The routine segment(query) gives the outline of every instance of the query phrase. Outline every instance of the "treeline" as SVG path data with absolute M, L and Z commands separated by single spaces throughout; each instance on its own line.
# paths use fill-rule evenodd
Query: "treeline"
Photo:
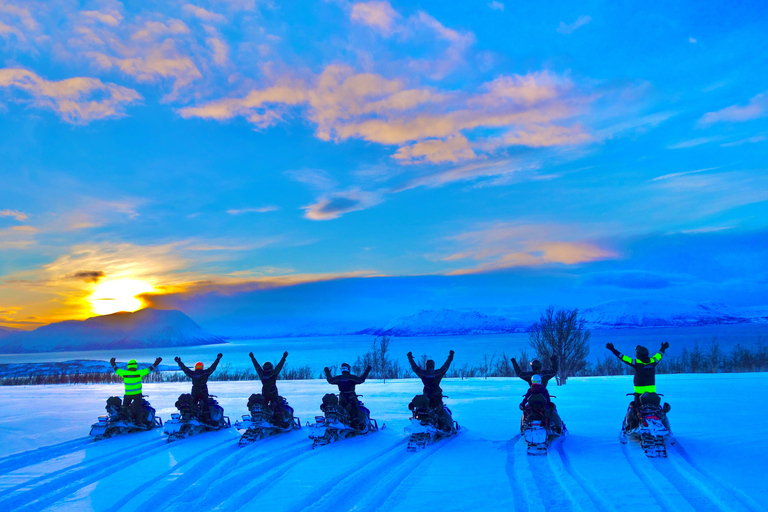
M 19 376 L 0 377 L 0 385 L 34 385 L 57 384 L 91 384 L 112 383 L 123 384 L 122 378 L 111 371 L 109 372 L 55 372 L 43 374 L 34 374 Z M 230 364 L 221 364 L 210 377 L 208 381 L 243 381 L 260 380 L 254 369 L 233 368 Z M 190 378 L 180 371 L 166 371 L 160 372 L 156 371 L 150 373 L 142 379 L 144 383 L 158 383 L 191 382 Z M 284 366 L 279 378 L 285 380 L 301 380 L 317 378 L 315 373 L 309 365 L 295 367 Z
M 665 374 L 682 373 L 723 373 L 768 372 L 768 346 L 764 345 L 761 339 L 751 347 L 737 345 L 729 352 L 724 351 L 715 339 L 703 348 L 697 342 L 691 350 L 684 348 L 679 356 L 666 355 L 657 367 L 657 373 Z M 389 353 L 389 337 L 374 338 L 370 350 L 356 359 L 352 366 L 353 373 L 360 375 L 368 365 L 372 367 L 369 378 L 386 380 L 391 379 L 415 378 L 410 367 L 402 365 Z M 62 372 L 19 376 L 0 377 L 0 385 L 89 384 L 112 383 L 122 384 L 122 379 L 113 372 L 94 372 L 72 373 Z M 446 374 L 447 378 L 459 378 L 516 377 L 509 357 L 505 351 L 500 354 L 484 355 L 481 360 L 473 364 L 453 365 Z M 632 370 L 611 354 L 592 363 L 588 362 L 573 376 L 607 376 L 631 374 Z M 221 364 L 209 381 L 259 381 L 258 376 L 253 369 L 234 368 L 228 364 Z M 308 365 L 293 367 L 285 366 L 279 377 L 283 380 L 325 379 L 324 375 Z M 182 372 L 165 372 L 151 372 L 142 381 L 146 383 L 187 382 L 191 380 Z M 533 356 L 524 350 L 515 356 L 521 368 L 526 369 Z M 424 354 L 416 358 L 417 363 L 423 368 L 429 356 Z M 535 356 L 541 360 L 547 369 L 548 361 L 545 357 Z M 435 360 L 437 368 L 443 364 L 444 360 Z M 336 375 L 338 368 L 332 365 L 331 372 Z
M 737 344 L 729 353 L 722 350 L 717 340 L 713 339 L 704 349 L 696 342 L 691 350 L 684 348 L 679 356 L 664 355 L 655 372 L 665 374 L 694 373 L 729 373 L 762 372 L 768 371 L 768 346 L 763 345 L 761 338 L 753 347 L 747 347 Z M 631 373 L 631 369 L 615 357 L 609 355 L 604 359 L 598 359 L 597 364 L 589 364 L 583 375 L 588 376 L 598 376 L 621 375 Z

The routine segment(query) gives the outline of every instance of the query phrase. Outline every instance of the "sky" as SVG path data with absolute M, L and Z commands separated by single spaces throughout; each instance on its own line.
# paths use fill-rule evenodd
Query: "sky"
M 581 307 L 616 298 L 639 296 L 722 301 L 738 306 L 768 305 L 768 39 L 765 35 L 768 6 L 751 2 L 459 2 L 278 2 L 231 0 L 149 2 L 0 0 L 0 327 L 30 329 L 46 323 L 145 306 L 205 309 L 222 297 L 265 305 L 277 296 L 296 309 L 313 289 L 314 305 L 354 294 L 391 293 L 408 297 L 412 307 L 561 303 Z

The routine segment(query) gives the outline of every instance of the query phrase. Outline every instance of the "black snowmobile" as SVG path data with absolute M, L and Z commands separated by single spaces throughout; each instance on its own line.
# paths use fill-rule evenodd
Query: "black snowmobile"
M 415 396 L 408 406 L 412 413 L 409 426 L 405 427 L 405 431 L 410 434 L 407 450 L 412 453 L 423 449 L 428 445 L 440 439 L 457 434 L 460 428 L 457 422 L 453 420 L 451 410 L 444 404 L 440 404 L 441 409 L 431 408 L 429 398 L 423 394 Z
M 262 394 L 252 394 L 248 401 L 248 408 L 251 414 L 242 416 L 241 420 L 236 422 L 234 426 L 239 430 L 246 430 L 239 441 L 239 446 L 244 446 L 268 436 L 301 428 L 300 420 L 294 416 L 294 410 L 283 396 L 278 397 L 278 403 L 273 406 L 268 405 Z
M 315 423 L 309 425 L 311 431 L 309 438 L 313 440 L 312 448 L 325 445 L 335 441 L 358 435 L 362 435 L 379 430 L 377 420 L 370 418 L 370 412 L 362 402 L 358 402 L 358 413 L 356 417 L 351 417 L 349 409 L 340 404 L 339 398 L 336 394 L 330 393 L 325 395 L 320 408 L 324 412 L 324 416 L 315 416 Z
M 559 437 L 564 436 L 567 432 L 565 425 L 560 418 L 554 406 L 548 407 L 546 399 L 542 394 L 534 393 L 529 397 L 521 419 L 521 432 L 527 443 L 528 447 L 527 451 L 528 455 L 547 455 L 548 448 L 552 441 Z M 556 398 L 554 395 L 549 398 Z
M 155 410 L 148 401 L 143 398 L 147 395 L 142 395 L 141 418 L 133 418 L 129 409 L 123 405 L 120 397 L 114 396 L 108 398 L 106 407 L 107 415 L 99 416 L 97 423 L 93 424 L 89 435 L 94 436 L 94 440 L 96 441 L 127 433 L 151 430 L 151 429 L 164 426 L 161 418 L 155 416 Z
M 171 419 L 164 426 L 164 433 L 168 436 L 167 441 L 169 442 L 212 430 L 217 430 L 231 426 L 229 417 L 224 416 L 224 410 L 215 399 L 214 395 L 208 395 L 207 409 L 200 410 L 190 394 L 181 394 L 175 405 L 180 413 L 171 413 Z
M 619 439 L 625 445 L 630 437 L 638 439 L 646 455 L 652 458 L 667 457 L 666 442 L 668 438 L 673 445 L 675 441 L 670 428 L 667 414 L 671 408 L 667 403 L 661 406 L 660 394 L 647 392 L 639 396 L 639 406 L 635 401 L 631 404 L 623 421 Z M 628 396 L 635 395 L 631 392 Z

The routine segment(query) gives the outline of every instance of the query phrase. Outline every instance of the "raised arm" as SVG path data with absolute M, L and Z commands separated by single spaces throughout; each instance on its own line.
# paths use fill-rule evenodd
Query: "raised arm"
M 252 351 L 251 353 L 250 351 L 249 355 L 253 365 L 260 379 L 263 378 L 263 370 L 261 366 L 257 361 Z
M 454 351 L 450 349 L 449 354 L 449 355 L 445 363 L 444 364 L 437 372 L 438 375 L 444 375 L 448 370 L 453 360 L 454 356 Z
M 324 371 L 327 382 L 333 385 L 337 383 L 333 380 L 336 378 L 332 376 L 329 368 L 325 366 Z
M 288 355 L 288 351 L 285 351 L 282 358 L 276 366 L 274 371 L 278 374 L 281 372 L 284 365 L 286 361 Z
M 223 355 L 222 353 L 218 353 L 217 356 L 216 360 L 211 365 L 208 369 L 207 373 L 210 375 L 211 374 L 215 371 Z
M 365 369 L 365 370 L 362 375 L 358 377 L 359 381 L 360 382 L 356 382 L 359 384 L 364 382 L 368 376 L 372 368 L 370 365 Z
M 633 359 L 628 356 L 622 355 L 619 351 L 615 349 L 614 345 L 611 343 L 607 343 L 606 348 L 612 352 L 619 360 L 630 366 L 633 366 Z
M 512 358 L 511 360 L 513 367 L 516 376 L 519 376 L 521 372 L 521 369 L 518 363 L 515 358 Z
M 424 374 L 424 370 L 418 366 L 413 357 L 412 351 L 407 354 L 407 356 L 413 372 L 419 377 L 421 378 Z
M 550 379 L 556 375 L 557 375 L 559 367 L 559 362 L 557 356 L 554 355 L 550 357 L 550 363 L 551 367 L 549 371 L 542 372 L 542 377 L 545 378 Z
M 193 373 L 182 361 L 178 356 L 173 359 L 177 362 L 177 363 L 181 369 L 188 377 L 192 377 Z
M 119 375 L 120 375 L 120 371 L 116 364 L 116 357 L 115 359 L 114 357 L 110 359 L 110 363 L 114 371 Z

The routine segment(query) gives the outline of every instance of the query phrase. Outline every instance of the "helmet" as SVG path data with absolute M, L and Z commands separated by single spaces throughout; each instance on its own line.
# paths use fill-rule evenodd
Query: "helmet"
M 347 363 L 343 363 L 342 362 L 341 367 L 342 372 L 346 372 L 349 373 L 351 370 L 351 366 Z
M 273 363 L 266 361 L 263 365 L 263 370 L 266 371 L 270 371 L 274 368 L 272 364 Z
M 533 359 L 529 364 L 530 364 L 532 370 L 536 373 L 540 372 L 542 368 L 542 366 L 541 362 L 537 359 Z
M 639 345 L 637 346 L 636 347 L 636 359 L 643 361 L 648 361 L 649 359 L 649 352 L 647 348 L 643 346 Z
M 204 369 L 204 366 L 202 362 L 197 362 L 195 365 L 195 370 L 200 370 Z
M 131 359 L 127 364 L 127 369 L 132 370 L 136 370 L 137 368 L 137 362 L 135 359 Z
M 432 359 L 426 361 L 425 365 L 427 370 L 432 370 L 435 368 L 435 364 L 434 360 L 430 360 Z
M 541 375 L 537 374 L 536 374 L 531 377 L 531 383 L 533 384 L 537 384 L 541 385 L 542 383 L 542 379 Z

